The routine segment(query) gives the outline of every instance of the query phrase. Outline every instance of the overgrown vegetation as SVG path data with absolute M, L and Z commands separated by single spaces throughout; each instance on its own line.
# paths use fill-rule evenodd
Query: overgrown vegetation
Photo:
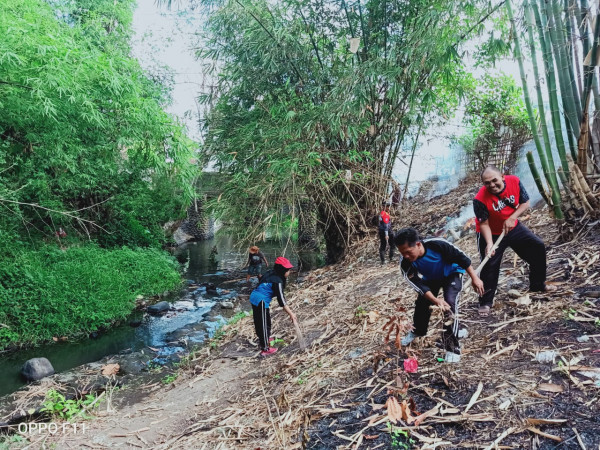
M 240 236 L 253 240 L 261 237 L 270 224 L 283 222 L 289 208 L 305 201 L 313 206 L 324 236 L 330 261 L 342 257 L 352 236 L 363 232 L 387 191 L 392 169 L 404 145 L 421 129 L 435 124 L 435 117 L 450 116 L 462 95 L 465 71 L 461 57 L 463 42 L 482 29 L 481 24 L 494 10 L 487 1 L 467 0 L 452 2 L 434 0 L 345 2 L 284 0 L 279 2 L 237 0 L 199 1 L 209 12 L 199 57 L 218 62 L 212 65 L 217 86 L 200 98 L 210 110 L 204 123 L 206 155 L 227 178 L 222 195 L 212 206 L 225 222 L 235 225 Z
M 86 419 L 90 418 L 89 413 L 91 409 L 99 406 L 98 398 L 94 395 L 88 394 L 81 398 L 77 399 L 68 399 L 58 391 L 51 389 L 46 394 L 46 398 L 41 411 L 47 414 L 54 419 L 60 419 L 68 421 L 75 419 Z
M 542 172 L 541 177 L 531 151 L 527 156 L 530 168 L 542 197 L 552 209 L 565 237 L 573 236 L 573 226 L 578 229 L 581 223 L 588 223 L 600 217 L 600 203 L 595 183 L 600 173 L 600 144 L 597 135 L 600 124 L 600 95 L 596 69 L 600 30 L 599 9 L 591 10 L 585 0 L 570 2 L 527 0 L 514 13 L 511 1 L 507 0 L 505 6 L 513 27 L 513 54 L 519 64 L 526 108 Z M 539 126 L 534 108 L 535 102 L 530 98 L 521 41 L 527 43 L 534 72 L 534 81 L 539 117 Z M 543 83 L 546 87 L 550 108 L 549 115 L 553 127 L 548 128 L 542 88 Z M 543 68 L 538 68 L 537 57 L 537 44 L 541 47 Z M 556 162 L 551 150 L 555 143 L 559 158 Z M 522 14 L 525 31 L 518 26 Z M 562 133 L 564 120 L 566 134 Z M 568 226 L 562 227 L 565 219 Z M 591 110 L 592 99 L 595 106 Z
M 131 249 L 127 248 L 108 250 L 91 244 L 80 247 L 71 247 L 63 251 L 53 246 L 48 246 L 35 250 L 15 246 L 2 248 L 3 262 L 0 266 L 0 344 L 0 349 L 19 344 L 36 344 L 50 340 L 54 337 L 77 337 L 107 327 L 116 320 L 124 319 L 134 308 L 136 295 L 146 295 L 171 290 L 179 286 L 181 281 L 176 262 L 168 255 L 156 249 Z
M 131 21 L 135 1 L 89 0 L 7 0 L 0 3 L 0 172 L 0 333 L 0 349 L 12 343 L 33 344 L 58 336 L 71 336 L 96 330 L 124 317 L 131 310 L 136 294 L 157 294 L 176 286 L 178 275 L 172 260 L 156 251 L 121 248 L 157 247 L 165 242 L 162 224 L 183 214 L 193 195 L 193 181 L 198 169 L 191 162 L 195 147 L 177 121 L 162 111 L 169 100 L 169 90 L 163 79 L 148 77 L 130 54 Z
M 0 6 L 0 32 L 4 37 L 0 43 L 0 95 L 2 99 L 0 121 L 0 171 L 0 203 L 5 213 L 0 216 L 0 228 L 27 233 L 33 238 L 53 237 L 60 227 L 68 234 L 83 237 L 98 236 L 104 245 L 153 245 L 162 237 L 161 225 L 182 210 L 191 197 L 195 167 L 190 162 L 194 148 L 178 124 L 161 109 L 168 100 L 168 91 L 163 84 L 147 78 L 136 60 L 129 56 L 133 1 L 86 0 L 45 2 L 41 0 L 6 0 Z
M 485 167 L 488 163 L 493 162 L 503 167 L 512 168 L 516 160 L 518 151 L 525 142 L 531 138 L 527 113 L 524 105 L 522 89 L 517 86 L 513 78 L 504 74 L 494 76 L 486 74 L 474 84 L 466 98 L 466 105 L 464 121 L 470 128 L 468 133 L 459 137 L 459 142 L 463 147 L 467 155 L 472 155 L 474 169 Z M 509 148 L 505 153 L 506 161 L 490 161 L 490 158 L 496 156 L 499 144 L 504 144 Z

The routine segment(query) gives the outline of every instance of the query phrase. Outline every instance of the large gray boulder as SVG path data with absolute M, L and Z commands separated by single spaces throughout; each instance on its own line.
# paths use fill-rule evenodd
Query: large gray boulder
M 194 236 L 187 233 L 181 228 L 178 228 L 173 234 L 172 238 L 176 243 L 177 245 L 181 245 L 187 242 L 191 241 L 195 239 Z
M 162 314 L 170 310 L 171 304 L 166 301 L 162 301 L 147 307 L 147 312 L 150 314 L 157 315 Z
M 29 381 L 37 381 L 56 372 L 48 359 L 43 357 L 38 358 L 34 358 L 26 361 L 21 370 L 22 376 Z

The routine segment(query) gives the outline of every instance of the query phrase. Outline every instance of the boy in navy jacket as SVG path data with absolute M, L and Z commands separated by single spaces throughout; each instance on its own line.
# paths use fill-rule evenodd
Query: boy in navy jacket
M 462 277 L 465 272 L 471 277 L 473 286 L 478 294 L 482 295 L 484 290 L 483 283 L 479 278 L 472 267 L 470 258 L 454 245 L 443 239 L 437 238 L 421 239 L 414 228 L 405 228 L 394 234 L 394 243 L 401 255 L 400 267 L 405 279 L 418 294 L 415 305 L 413 329 L 402 341 L 402 345 L 408 345 L 418 336 L 426 336 L 431 314 L 430 306 L 435 305 L 441 308 L 444 313 L 445 319 L 450 319 L 454 314 L 454 320 L 446 322 L 442 336 L 442 341 L 446 354 L 446 362 L 458 362 L 460 358 L 460 345 L 458 341 L 458 302 L 463 285 Z M 437 297 L 441 288 L 443 292 L 443 300 Z

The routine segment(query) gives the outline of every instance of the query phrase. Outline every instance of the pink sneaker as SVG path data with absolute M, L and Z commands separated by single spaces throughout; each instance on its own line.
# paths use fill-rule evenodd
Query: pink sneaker
M 270 348 L 264 351 L 261 351 L 261 356 L 268 356 L 273 354 L 277 352 L 278 350 L 278 349 L 274 347 L 270 347 Z

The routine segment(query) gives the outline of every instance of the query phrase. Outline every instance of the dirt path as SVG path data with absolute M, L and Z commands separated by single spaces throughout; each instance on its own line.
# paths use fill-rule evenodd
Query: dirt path
M 246 365 L 237 360 L 228 358 L 215 358 L 210 360 L 210 365 L 201 371 L 201 375 L 195 375 L 193 368 L 184 373 L 174 382 L 166 386 L 159 381 L 146 387 L 132 386 L 116 393 L 114 397 L 121 397 L 121 401 L 115 400 L 109 410 L 103 405 L 96 418 L 86 423 L 85 433 L 75 433 L 70 427 L 64 432 L 44 440 L 44 445 L 54 445 L 58 448 L 104 447 L 161 447 L 170 448 L 173 442 L 169 443 L 173 437 L 182 435 L 191 424 L 211 410 L 222 410 L 231 406 L 227 399 L 239 392 L 241 386 L 239 380 L 249 375 Z

